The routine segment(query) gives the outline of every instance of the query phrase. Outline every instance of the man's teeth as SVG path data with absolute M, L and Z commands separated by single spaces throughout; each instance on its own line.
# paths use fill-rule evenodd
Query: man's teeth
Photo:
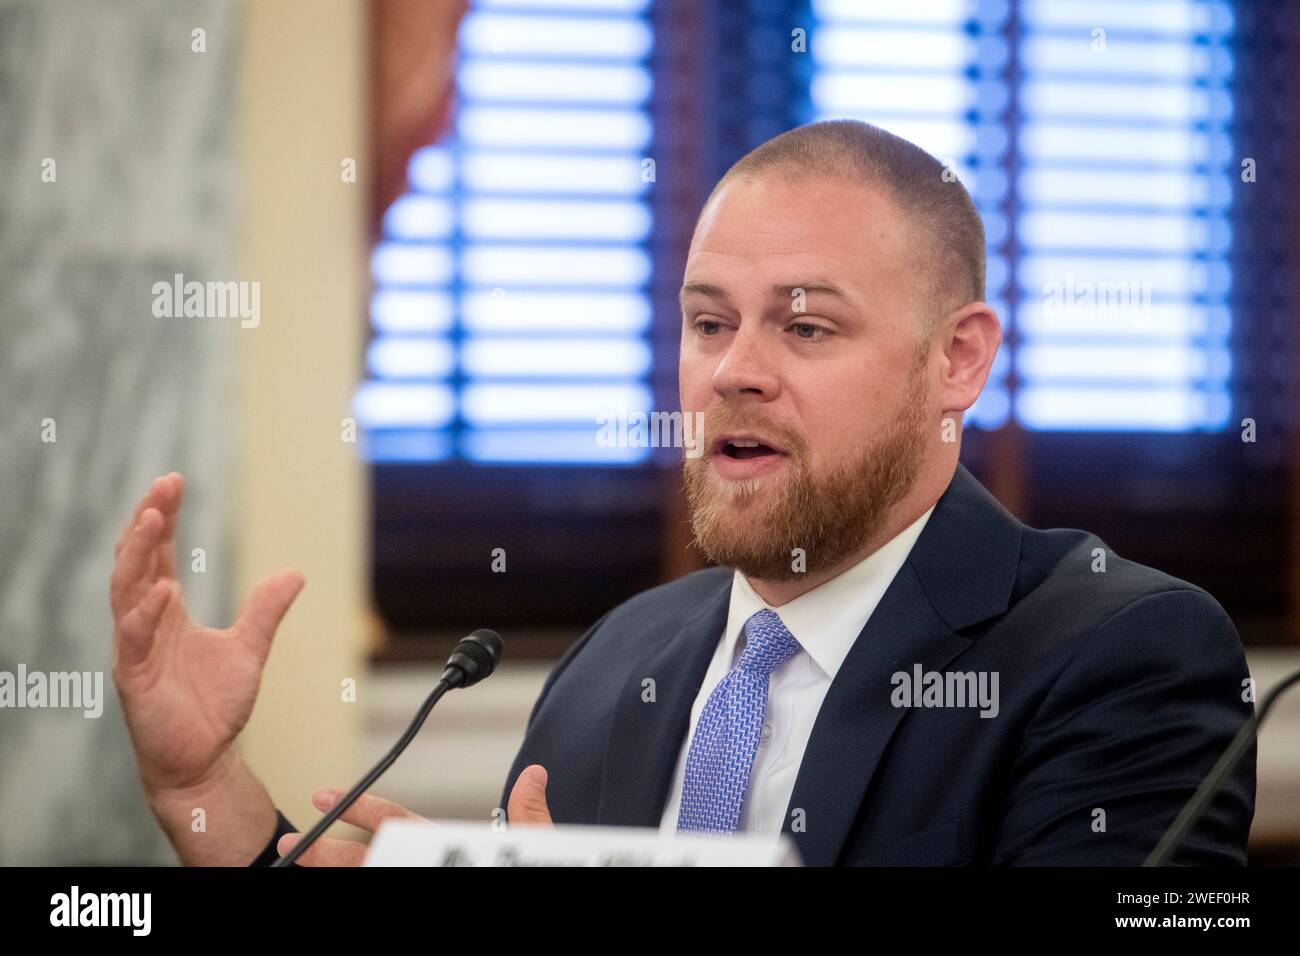
M 775 450 L 758 440 L 750 439 L 741 439 L 739 440 L 727 440 L 723 449 L 723 453 L 730 457 L 738 459 L 747 459 L 776 454 Z

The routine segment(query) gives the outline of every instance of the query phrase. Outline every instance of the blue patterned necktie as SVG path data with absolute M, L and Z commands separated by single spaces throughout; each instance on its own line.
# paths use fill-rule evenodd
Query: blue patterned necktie
M 765 608 L 752 615 L 743 626 L 747 642 L 738 664 L 716 685 L 701 711 L 688 752 L 677 831 L 733 832 L 739 829 L 742 809 L 767 710 L 769 676 L 802 649 L 774 611 Z

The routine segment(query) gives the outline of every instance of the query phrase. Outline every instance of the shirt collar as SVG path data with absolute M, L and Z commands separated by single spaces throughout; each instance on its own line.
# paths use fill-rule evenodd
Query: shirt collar
M 734 572 L 724 641 L 728 666 L 735 666 L 737 648 L 746 620 L 761 609 L 773 610 L 824 675 L 832 680 L 891 582 L 902 566 L 934 509 L 934 504 L 907 528 L 863 560 L 825 583 L 778 608 L 772 608 L 754 590 L 743 574 Z

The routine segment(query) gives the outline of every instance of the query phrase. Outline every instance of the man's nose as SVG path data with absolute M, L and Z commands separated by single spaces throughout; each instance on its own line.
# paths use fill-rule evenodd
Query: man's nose
M 764 330 L 758 322 L 741 323 L 713 375 L 714 392 L 726 399 L 750 398 L 769 401 L 776 397 L 779 389 L 778 358 L 774 344 L 767 341 Z

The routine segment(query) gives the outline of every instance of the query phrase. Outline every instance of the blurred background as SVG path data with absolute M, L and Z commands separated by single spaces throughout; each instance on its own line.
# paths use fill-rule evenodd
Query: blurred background
M 975 195 L 988 235 L 988 291 L 1006 335 L 989 387 L 968 418 L 962 460 L 1022 521 L 1096 531 L 1114 551 L 1207 588 L 1235 619 L 1262 693 L 1300 663 L 1300 353 L 1297 340 L 1300 210 L 1295 188 L 1300 22 L 1294 4 L 1214 0 L 470 0 L 0 0 L 0 590 L 0 670 L 103 671 L 108 702 L 101 720 L 59 710 L 0 710 L 0 864 L 173 863 L 145 806 L 112 686 L 107 582 L 116 538 L 152 477 L 175 468 L 188 478 L 178 545 L 187 600 L 200 620 L 226 625 L 253 583 L 281 564 L 301 567 L 309 583 L 279 634 L 242 750 L 291 820 L 308 826 L 314 787 L 350 785 L 404 730 L 459 635 L 485 625 L 507 637 L 507 662 L 490 683 L 449 699 L 376 791 L 431 816 L 489 820 L 538 688 L 559 653 L 601 614 L 635 592 L 695 569 L 673 450 L 599 447 L 596 415 L 676 408 L 677 291 L 693 221 L 714 182 L 739 155 L 785 129 L 823 117 L 863 118 L 915 141 L 949 165 Z M 1258 864 L 1300 863 L 1300 694 L 1264 727 L 1252 857 Z M 259 284 L 260 319 L 156 317 L 153 288 L 174 278 Z

